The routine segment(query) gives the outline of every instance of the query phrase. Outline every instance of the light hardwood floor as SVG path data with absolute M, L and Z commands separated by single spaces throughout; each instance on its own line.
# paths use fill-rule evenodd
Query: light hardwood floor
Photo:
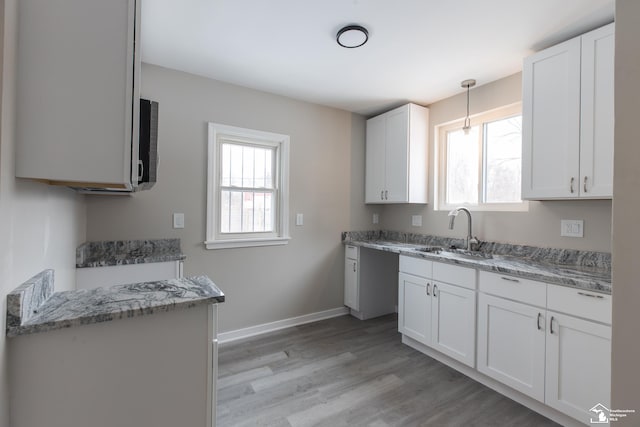
M 329 426 L 333 427 L 352 426 L 485 426 L 489 427 L 508 426 L 528 427 L 557 426 L 557 424 L 417 351 L 401 344 L 395 314 L 365 321 L 345 316 L 291 328 L 220 346 L 217 426 Z

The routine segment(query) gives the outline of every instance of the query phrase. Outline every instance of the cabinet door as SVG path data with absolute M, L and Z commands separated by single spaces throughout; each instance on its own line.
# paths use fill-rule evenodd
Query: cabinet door
M 475 291 L 434 281 L 432 296 L 432 328 L 431 347 L 473 368 L 475 364 L 475 342 L 476 312 Z
M 385 176 L 386 186 L 385 201 L 391 203 L 404 202 L 408 202 L 408 147 L 409 105 L 405 105 L 389 112 L 385 114 L 386 118 L 386 127 L 385 134 L 386 144 L 385 148 L 386 160 L 386 171 Z
M 547 315 L 546 366 L 546 404 L 587 424 L 593 419 L 597 419 L 590 409 L 600 403 L 610 409 L 611 347 L 611 327 L 585 320 L 549 311 Z
M 613 182 L 613 148 L 614 126 L 614 23 L 582 35 L 581 84 L 581 119 L 580 164 L 581 179 L 580 186 L 581 197 L 592 198 L 611 198 Z
M 345 305 L 357 311 L 359 310 L 359 302 L 358 269 L 358 261 L 347 258 L 345 260 L 345 272 L 344 305 Z
M 535 54 L 525 59 L 523 66 L 523 118 L 522 195 L 523 199 L 545 199 L 578 197 L 579 175 L 580 109 L 580 38 L 575 38 Z
M 431 294 L 433 290 L 431 282 L 427 279 L 418 277 L 403 273 L 399 273 L 398 323 L 399 327 L 399 332 L 424 344 L 430 345 L 431 337 Z
M 478 370 L 484 374 L 521 392 L 539 401 L 544 403 L 545 347 L 545 310 L 528 305 L 480 293 L 478 297 Z
M 385 143 L 385 131 L 386 127 L 385 120 L 385 116 L 381 115 L 367 120 L 366 129 L 366 154 L 365 177 L 365 203 L 384 203 L 385 179 L 385 164 L 386 160 Z

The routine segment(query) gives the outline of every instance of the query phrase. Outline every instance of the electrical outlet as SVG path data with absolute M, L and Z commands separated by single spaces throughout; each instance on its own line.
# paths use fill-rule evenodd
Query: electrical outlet
M 304 220 L 303 215 L 302 213 L 297 213 L 296 216 L 296 226 L 301 226 L 304 224 Z
M 561 236 L 570 237 L 580 237 L 580 238 L 584 237 L 584 220 L 561 220 Z
M 379 214 L 377 213 L 373 213 L 372 219 L 372 223 L 374 224 L 378 224 L 379 222 Z
M 422 215 L 413 215 L 412 218 L 412 226 L 421 227 L 422 225 Z

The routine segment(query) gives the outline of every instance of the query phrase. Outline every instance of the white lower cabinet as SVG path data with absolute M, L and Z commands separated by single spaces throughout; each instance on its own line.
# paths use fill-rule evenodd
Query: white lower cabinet
M 473 367 L 475 363 L 475 336 L 476 314 L 476 291 L 440 282 L 434 282 L 432 304 L 432 319 L 431 346 L 435 349 L 467 365 Z
M 430 292 L 431 282 L 427 279 L 400 272 L 399 275 L 399 305 L 398 309 L 399 317 L 399 332 L 428 346 L 431 341 L 431 312 L 432 304 Z
M 355 310 L 359 310 L 358 285 L 358 263 L 357 259 L 353 259 L 346 257 L 345 260 L 345 278 L 344 301 L 344 305 L 345 305 Z
M 475 323 L 476 294 L 474 290 L 434 280 L 432 275 L 436 275 L 440 264 L 415 258 L 400 256 L 399 291 L 398 302 L 399 332 L 454 359 L 471 367 L 475 366 Z M 446 269 L 451 269 L 455 278 L 461 272 L 463 277 L 469 270 L 474 273 L 473 286 L 475 286 L 475 271 L 467 268 L 447 265 Z
M 478 318 L 478 371 L 585 424 L 589 424 L 597 415 L 589 410 L 599 404 L 610 407 L 611 333 L 611 296 L 486 272 L 479 272 Z
M 484 374 L 506 385 L 539 401 L 544 402 L 545 384 L 545 330 L 544 309 L 521 303 L 481 293 L 478 296 L 478 370 Z
M 547 313 L 548 323 L 546 346 L 546 386 L 545 403 L 561 412 L 588 424 L 598 416 L 589 410 L 599 403 L 610 409 L 611 351 L 611 326 L 605 325 L 563 314 L 550 311 Z

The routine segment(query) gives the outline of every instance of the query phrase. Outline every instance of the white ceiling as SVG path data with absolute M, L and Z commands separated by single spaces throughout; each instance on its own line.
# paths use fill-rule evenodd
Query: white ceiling
M 142 8 L 142 60 L 146 62 L 268 92 L 364 114 L 371 115 L 408 101 L 425 105 L 461 92 L 460 81 L 473 77 L 481 85 L 521 71 L 522 57 L 613 20 L 614 0 L 239 0 L 144 0 Z M 335 35 L 342 26 L 355 23 L 365 26 L 369 32 L 369 43 L 358 49 L 344 49 L 335 42 Z

